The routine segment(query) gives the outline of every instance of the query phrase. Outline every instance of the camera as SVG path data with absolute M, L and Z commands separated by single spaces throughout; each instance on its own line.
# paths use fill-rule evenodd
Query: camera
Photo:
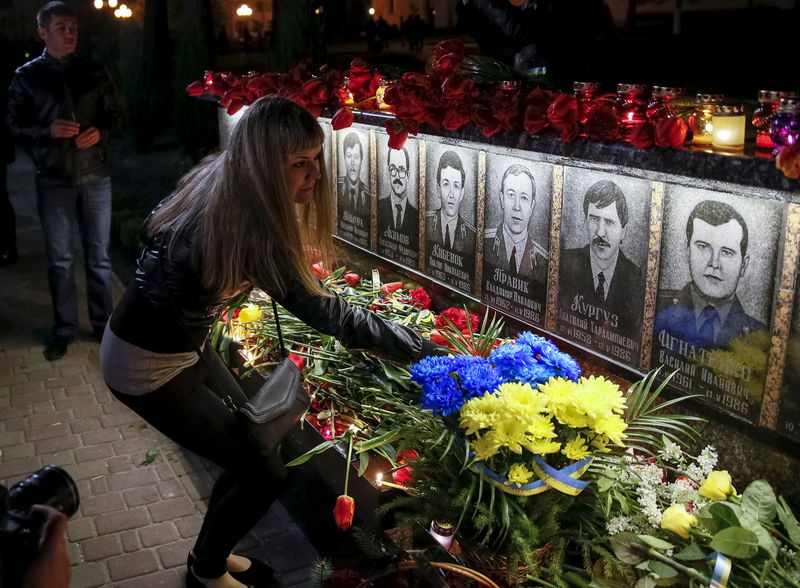
M 50 506 L 70 517 L 77 511 L 79 504 L 79 496 L 76 484 L 67 472 L 53 465 L 44 467 L 8 489 L 0 484 L 0 586 L 15 587 L 21 585 L 22 578 L 38 552 L 41 533 L 45 519 L 40 512 L 30 508 L 36 504 Z

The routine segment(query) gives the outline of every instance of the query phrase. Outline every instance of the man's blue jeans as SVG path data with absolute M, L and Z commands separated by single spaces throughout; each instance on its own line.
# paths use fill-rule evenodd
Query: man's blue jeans
M 36 176 L 37 206 L 44 234 L 46 252 L 48 260 L 48 277 L 54 312 L 54 336 L 73 339 L 78 325 L 78 307 L 75 281 L 73 236 L 76 225 L 79 230 L 83 247 L 86 275 L 89 316 L 92 327 L 101 332 L 112 310 L 112 303 L 110 283 L 112 267 L 109 252 L 111 213 L 111 184 L 109 176 L 80 183 Z

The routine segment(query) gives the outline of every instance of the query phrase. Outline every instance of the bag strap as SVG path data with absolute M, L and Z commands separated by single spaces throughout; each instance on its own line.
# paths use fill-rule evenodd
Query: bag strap
M 270 297 L 272 305 L 275 322 L 281 353 L 284 358 L 288 358 L 288 353 L 286 349 L 282 335 L 282 332 L 276 303 L 274 298 Z

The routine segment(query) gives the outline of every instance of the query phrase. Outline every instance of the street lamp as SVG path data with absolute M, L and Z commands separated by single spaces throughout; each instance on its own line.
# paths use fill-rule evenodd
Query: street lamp
M 128 8 L 126 4 L 121 4 L 114 12 L 114 16 L 118 18 L 126 19 L 132 17 L 132 11 Z
M 374 16 L 375 12 L 375 11 L 374 7 L 370 7 L 368 11 L 368 13 L 372 16 Z
M 108 4 L 110 8 L 116 8 L 118 4 L 118 0 L 108 0 Z
M 242 4 L 238 9 L 237 7 L 236 14 L 239 16 L 251 16 L 253 12 L 251 8 L 246 4 Z
M 94 0 L 94 7 L 99 10 L 103 8 L 104 4 L 103 0 Z

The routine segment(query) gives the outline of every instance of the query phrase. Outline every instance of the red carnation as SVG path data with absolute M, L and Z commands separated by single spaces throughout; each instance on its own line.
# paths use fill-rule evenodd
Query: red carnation
M 441 315 L 437 317 L 435 324 L 436 329 L 448 327 L 448 321 L 454 325 L 456 329 L 460 331 L 468 328 L 467 317 L 467 313 L 462 309 L 452 307 L 443 311 Z M 469 321 L 473 330 L 477 330 L 479 326 L 480 322 L 479 318 L 475 315 L 471 313 L 469 315 Z
M 587 119 L 584 128 L 587 137 L 595 141 L 612 141 L 618 139 L 620 135 L 619 128 L 619 120 L 617 115 L 612 107 L 604 104 L 601 104 L 592 110 Z
M 430 309 L 431 301 L 430 297 L 427 293 L 423 288 L 416 289 L 410 290 L 411 297 L 413 306 L 422 309 Z
M 657 146 L 664 147 L 678 147 L 683 145 L 689 127 L 683 119 L 671 117 L 658 120 L 655 124 L 655 142 Z
M 331 120 L 332 128 L 335 130 L 339 130 L 350 127 L 354 121 L 354 116 L 352 111 L 346 107 L 341 107 L 336 111 Z
M 652 146 L 655 141 L 655 131 L 651 122 L 633 125 L 629 137 L 629 141 L 635 148 L 647 148 Z

